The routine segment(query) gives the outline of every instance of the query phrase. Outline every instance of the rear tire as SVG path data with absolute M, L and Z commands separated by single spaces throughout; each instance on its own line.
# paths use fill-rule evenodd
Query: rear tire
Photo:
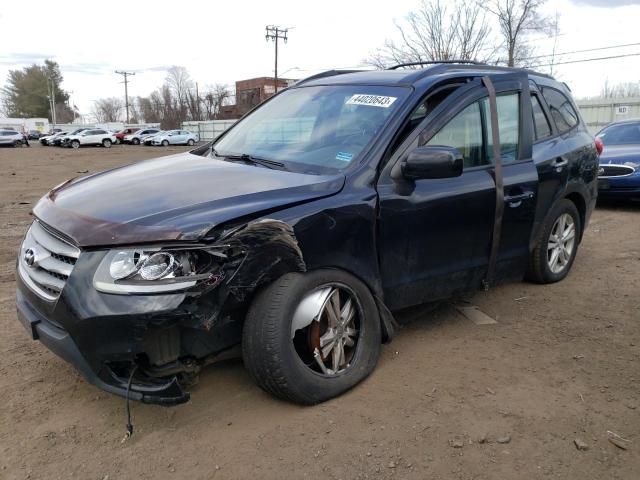
M 544 284 L 557 282 L 565 278 L 569 272 L 575 259 L 578 248 L 582 230 L 579 212 L 572 201 L 563 199 L 554 207 L 545 220 L 541 228 L 533 250 L 530 256 L 530 260 L 526 278 L 535 283 Z
M 102 142 L 102 146 L 105 148 L 110 148 L 112 144 L 111 140 L 107 139 L 104 139 Z
M 244 363 L 252 378 L 263 390 L 279 398 L 297 403 L 310 405 L 325 401 L 347 391 L 366 378 L 375 368 L 381 348 L 381 328 L 377 307 L 369 289 L 358 279 L 343 271 L 331 269 L 325 269 L 303 273 L 288 273 L 276 280 L 256 296 L 248 312 L 243 329 L 242 351 Z M 322 311 L 314 320 L 304 326 L 293 330 L 294 313 L 297 319 L 302 300 L 328 289 L 332 292 L 338 291 L 338 305 L 347 310 L 347 301 L 353 309 L 350 322 L 345 322 L 337 329 L 330 331 L 328 322 L 322 327 L 326 305 L 330 305 L 331 294 L 325 298 Z M 322 351 L 338 343 L 342 342 L 342 356 L 338 353 L 339 361 L 335 361 L 333 347 L 319 360 L 313 356 L 313 351 L 321 352 L 313 345 L 320 345 Z M 339 368 L 325 372 L 321 370 L 320 361 L 327 368 L 333 368 L 337 364 Z M 348 333 L 351 339 L 349 344 L 346 337 Z M 340 321 L 346 317 L 340 316 Z

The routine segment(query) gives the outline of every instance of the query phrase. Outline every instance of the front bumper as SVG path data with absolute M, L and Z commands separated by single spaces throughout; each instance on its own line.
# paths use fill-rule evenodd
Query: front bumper
M 608 199 L 640 198 L 640 172 L 636 172 L 634 175 L 615 177 L 599 178 L 598 183 L 598 198 Z
M 52 323 L 31 305 L 22 291 L 18 290 L 16 295 L 17 315 L 18 319 L 30 334 L 33 340 L 38 340 L 54 353 L 75 367 L 82 376 L 90 383 L 105 391 L 123 397 L 127 396 L 127 386 L 128 378 L 117 375 L 107 364 L 103 365 L 97 371 L 89 363 L 68 332 Z M 189 393 L 184 391 L 179 384 L 176 377 L 169 380 L 159 381 L 155 379 L 136 379 L 132 384 L 128 395 L 130 399 L 152 404 L 169 405 L 177 405 L 188 401 L 190 397 Z
M 204 328 L 200 319 L 209 318 L 216 309 L 214 298 L 178 293 L 151 295 L 123 295 L 102 293 L 93 288 L 93 275 L 107 251 L 82 251 L 58 298 L 47 300 L 31 286 L 19 267 L 15 278 L 17 286 L 16 301 L 18 318 L 34 340 L 39 340 L 54 353 L 74 366 L 89 383 L 116 395 L 125 396 L 130 373 L 134 366 L 138 366 L 132 381 L 129 398 L 147 403 L 173 405 L 187 402 L 191 396 L 182 387 L 179 379 L 188 379 L 206 360 L 239 344 L 241 336 L 241 323 L 233 321 L 222 321 Z

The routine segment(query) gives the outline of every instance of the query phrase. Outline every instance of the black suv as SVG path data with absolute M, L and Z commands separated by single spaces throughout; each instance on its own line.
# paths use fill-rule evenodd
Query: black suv
M 187 153 L 142 162 L 65 182 L 46 194 L 33 209 L 35 219 L 25 237 L 17 263 L 17 314 L 32 336 L 72 364 L 94 385 L 113 393 L 141 401 L 168 405 L 188 401 L 187 388 L 205 364 L 240 354 L 256 383 L 275 396 L 304 404 L 318 403 L 348 390 L 373 372 L 383 342 L 393 337 L 394 315 L 399 309 L 522 278 L 545 284 L 563 279 L 569 271 L 596 200 L 598 153 L 566 86 L 545 75 L 525 70 L 457 63 L 440 63 L 417 69 L 396 68 L 385 71 L 327 72 L 304 80 L 270 98 L 210 144 Z

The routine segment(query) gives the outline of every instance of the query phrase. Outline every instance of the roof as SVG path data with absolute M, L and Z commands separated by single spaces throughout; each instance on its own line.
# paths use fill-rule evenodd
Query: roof
M 303 84 L 308 86 L 315 85 L 350 84 L 370 84 L 390 86 L 409 86 L 429 77 L 440 78 L 458 76 L 467 74 L 471 76 L 478 76 L 494 74 L 504 74 L 516 72 L 524 72 L 533 77 L 542 77 L 552 79 L 548 75 L 524 69 L 478 64 L 466 64 L 445 63 L 431 65 L 425 68 L 415 69 L 364 70 L 349 70 L 345 71 L 331 70 L 301 80 L 294 85 L 298 86 Z

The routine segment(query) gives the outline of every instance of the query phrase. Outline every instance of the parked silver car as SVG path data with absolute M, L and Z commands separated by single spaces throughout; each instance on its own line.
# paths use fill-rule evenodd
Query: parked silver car
M 145 128 L 124 136 L 121 143 L 127 143 L 135 145 L 139 145 L 141 143 L 149 136 L 155 135 L 160 132 L 160 128 Z
M 15 146 L 13 147 L 21 146 L 24 142 L 24 135 L 16 131 L 12 130 L 0 130 L 0 145 Z
M 152 145 L 156 146 L 183 145 L 187 145 L 191 146 L 199 141 L 199 135 L 183 130 L 169 130 L 153 137 Z
M 155 134 L 146 136 L 142 142 L 145 146 L 153 146 L 153 141 L 156 136 L 160 136 L 164 135 L 167 131 L 160 131 Z

